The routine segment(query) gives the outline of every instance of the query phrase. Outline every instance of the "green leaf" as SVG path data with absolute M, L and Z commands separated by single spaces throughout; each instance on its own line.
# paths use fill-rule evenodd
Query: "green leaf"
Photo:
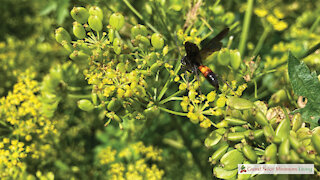
M 291 84 L 294 91 L 297 95 L 306 97 L 308 101 L 307 102 L 306 106 L 303 108 L 298 110 L 302 115 L 302 117 L 305 121 L 310 123 L 312 127 L 317 126 L 318 117 L 320 116 L 320 83 L 315 72 L 311 73 L 309 69 L 306 64 L 303 63 L 305 62 L 300 61 L 289 52 L 288 67 L 288 71 Z

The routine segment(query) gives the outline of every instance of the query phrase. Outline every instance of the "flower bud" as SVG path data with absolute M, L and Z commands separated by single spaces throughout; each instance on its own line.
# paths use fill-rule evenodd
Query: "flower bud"
M 94 106 L 91 101 L 86 99 L 81 99 L 83 100 L 79 100 L 78 103 L 78 107 L 82 110 L 86 111 L 90 111 L 94 109 Z
M 219 51 L 218 58 L 218 63 L 223 66 L 227 66 L 229 63 L 231 58 L 230 53 L 231 52 L 227 49 L 223 49 Z
M 261 129 L 257 130 L 254 130 L 253 133 L 254 139 L 257 139 L 263 136 L 264 135 L 264 131 Z
M 221 128 L 228 127 L 228 122 L 225 120 L 223 120 L 218 123 L 216 125 L 217 128 Z
M 243 153 L 247 159 L 248 158 L 251 162 L 256 162 L 257 160 L 257 155 L 253 149 L 252 149 L 250 145 L 246 144 L 245 146 L 244 144 L 243 150 L 242 148 Z
M 199 116 L 197 114 L 193 113 L 189 113 L 188 116 L 191 122 L 195 124 L 199 123 Z
M 240 142 L 241 140 L 245 138 L 244 132 L 235 132 L 233 133 L 228 133 L 227 135 L 227 139 L 230 141 Z
M 296 131 L 296 134 L 299 140 L 301 140 L 308 139 L 312 137 L 312 132 L 309 128 L 305 127 L 303 127 L 299 129 Z
M 70 13 L 73 19 L 78 22 L 82 24 L 85 24 L 87 22 L 89 15 L 89 13 L 87 9 L 83 7 L 73 7 L 73 8 Z
M 61 42 L 61 44 L 70 54 L 74 49 L 74 47 L 68 42 L 64 40 Z
M 97 93 L 93 92 L 91 94 L 91 99 L 94 105 L 98 105 L 98 97 Z
M 110 16 L 109 23 L 114 29 L 118 31 L 124 26 L 124 21 L 125 23 L 123 15 L 120 13 L 114 13 Z
M 291 149 L 290 152 L 290 157 L 289 155 L 290 159 L 290 162 L 293 163 L 301 163 L 301 159 L 300 159 L 299 155 L 295 150 Z
M 288 99 L 286 91 L 284 89 L 280 89 L 282 90 L 279 90 L 271 96 L 270 101 L 269 99 L 269 104 L 272 105 L 281 103 L 287 101 Z
M 227 170 L 219 166 L 215 166 L 213 169 L 213 172 L 214 176 L 220 179 L 236 179 L 236 174 L 237 176 L 238 171 L 237 169 L 231 170 Z
M 232 132 L 243 132 L 247 131 L 247 129 L 241 126 L 233 126 L 235 127 L 231 127 L 230 130 Z M 244 134 L 247 138 L 248 136 L 247 137 L 245 132 Z
M 122 73 L 126 72 L 125 64 L 121 62 L 117 64 L 116 69 L 118 71 Z
M 233 170 L 237 168 L 239 163 L 241 165 L 244 160 L 243 154 L 240 151 L 236 149 L 235 149 L 228 152 L 221 158 L 220 163 L 221 161 L 221 166 L 226 170 Z
M 272 127 L 270 126 L 272 125 L 267 125 L 263 127 L 263 129 L 264 135 L 267 141 L 268 142 L 272 142 L 275 135 L 275 133 Z
M 299 153 L 302 153 L 304 150 L 304 148 L 297 138 L 294 137 L 290 135 L 289 138 L 290 144 L 293 148 L 295 150 Z
M 265 151 L 264 155 L 266 163 L 269 164 L 271 163 L 269 162 L 273 162 L 276 161 L 277 153 L 277 146 L 274 144 L 270 144 L 265 150 Z
M 319 134 L 315 134 L 315 132 L 312 136 L 311 140 L 314 147 L 318 154 L 319 156 L 320 152 L 320 135 Z
M 262 126 L 267 126 L 269 123 L 265 115 L 259 110 L 258 109 L 258 113 L 257 111 L 254 116 L 255 116 L 255 119 L 258 124 Z
M 229 98 L 228 96 L 227 105 L 230 106 L 232 108 L 240 110 L 250 109 L 254 107 L 254 104 L 250 101 L 245 99 L 232 96 L 230 96 Z
M 214 131 L 212 132 L 211 132 L 209 136 L 205 139 L 204 143 L 206 147 L 210 147 L 215 145 L 218 144 L 222 137 L 222 136 L 217 133 Z
M 114 30 L 113 29 L 109 29 L 108 38 L 110 42 L 113 42 L 114 38 Z
M 89 10 L 89 14 L 92 16 L 97 16 L 102 22 L 103 18 L 103 13 L 102 9 L 96 6 L 92 6 Z
M 162 49 L 164 45 L 164 39 L 163 39 L 161 34 L 157 33 L 154 33 L 151 38 L 151 42 L 152 46 L 156 49 Z
M 113 46 L 114 52 L 118 55 L 121 53 L 122 47 L 121 41 L 117 38 L 115 38 L 113 42 Z
M 163 49 L 162 53 L 163 55 L 164 56 L 168 54 L 169 50 L 169 46 L 167 44 Z
M 93 30 L 98 32 L 102 30 L 103 26 L 102 21 L 97 15 L 90 15 L 88 19 L 88 22 L 91 29 L 93 29 Z
M 296 131 L 300 128 L 301 128 L 303 121 L 301 117 L 301 114 L 300 113 L 296 113 L 296 115 L 295 113 L 292 119 L 292 130 L 295 131 Z
M 211 92 L 207 94 L 207 98 L 208 102 L 213 102 L 215 100 L 216 96 L 216 92 L 215 91 L 211 91 Z
M 78 61 L 82 61 L 87 60 L 90 56 L 87 54 L 81 51 L 75 50 L 68 56 L 73 60 Z
M 238 70 L 240 66 L 241 62 L 241 56 L 239 51 L 233 50 L 231 51 L 230 52 L 230 62 L 231 66 L 234 70 Z
M 232 126 L 234 125 L 237 126 L 246 124 L 249 122 L 242 120 L 238 119 L 228 116 L 226 118 L 225 116 L 225 120 L 229 123 L 228 124 Z
M 216 104 L 216 106 L 219 107 L 224 107 L 226 103 L 226 99 L 227 100 L 225 96 L 221 96 L 217 99 Z
M 146 48 L 150 46 L 150 40 L 146 37 L 141 35 L 137 35 L 135 38 L 135 39 L 139 44 L 140 45 L 144 48 Z
M 86 32 L 84 28 L 80 23 L 76 22 L 74 22 L 73 25 L 73 33 L 78 39 L 82 39 L 85 38 L 86 34 Z
M 285 139 L 280 145 L 279 150 L 279 159 L 281 163 L 285 163 L 289 161 L 290 145 L 289 139 Z
M 65 41 L 69 43 L 71 42 L 71 38 L 69 34 L 63 27 L 59 27 L 59 28 L 55 30 L 55 38 L 58 43 L 62 43 L 62 41 Z
M 277 127 L 275 131 L 275 134 L 277 138 L 278 136 L 281 140 L 282 142 L 285 139 L 287 139 L 289 135 L 290 129 L 291 128 L 290 125 L 290 120 L 286 118 L 284 119 L 282 119 L 282 120 Z
M 148 35 L 148 31 L 146 27 L 143 25 L 138 24 L 138 25 L 132 27 L 131 30 L 131 35 L 134 39 L 137 35 L 147 36 Z
M 218 150 L 214 152 L 212 156 L 210 157 L 210 161 L 212 164 L 216 164 L 220 159 L 226 152 L 229 146 L 228 144 L 224 144 L 226 145 L 221 146 Z

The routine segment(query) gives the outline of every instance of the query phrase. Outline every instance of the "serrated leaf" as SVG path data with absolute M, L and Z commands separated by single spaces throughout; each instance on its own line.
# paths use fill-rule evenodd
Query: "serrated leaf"
M 308 101 L 305 107 L 301 109 L 297 110 L 302 113 L 302 118 L 303 116 L 305 121 L 310 123 L 312 127 L 317 126 L 317 122 L 318 120 L 319 119 L 315 118 L 320 116 L 320 95 L 319 97 L 320 89 L 320 83 L 315 72 L 311 73 L 309 69 L 305 63 L 301 61 L 301 62 L 289 52 L 288 66 L 288 70 L 290 82 L 294 91 L 297 95 L 306 97 Z

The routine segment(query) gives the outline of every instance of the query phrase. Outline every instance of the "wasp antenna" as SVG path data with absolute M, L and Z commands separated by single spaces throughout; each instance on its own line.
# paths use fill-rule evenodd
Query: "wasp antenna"
M 222 80 L 234 93 L 236 96 L 236 93 L 233 89 L 227 82 L 221 78 L 219 79 L 222 79 Z

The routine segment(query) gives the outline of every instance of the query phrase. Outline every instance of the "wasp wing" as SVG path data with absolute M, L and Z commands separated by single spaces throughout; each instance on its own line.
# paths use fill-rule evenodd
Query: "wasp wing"
M 212 39 L 208 42 L 206 43 L 202 43 L 204 44 L 200 52 L 201 58 L 203 60 L 205 59 L 214 52 L 220 50 L 222 46 L 222 43 L 220 41 L 228 34 L 229 30 L 229 28 L 226 28 L 223 30 Z
M 200 51 L 197 45 L 191 42 L 187 41 L 184 45 L 185 45 L 185 49 L 187 54 L 187 60 L 190 61 L 191 65 L 192 64 L 198 65 L 197 66 L 201 64 L 201 58 Z

